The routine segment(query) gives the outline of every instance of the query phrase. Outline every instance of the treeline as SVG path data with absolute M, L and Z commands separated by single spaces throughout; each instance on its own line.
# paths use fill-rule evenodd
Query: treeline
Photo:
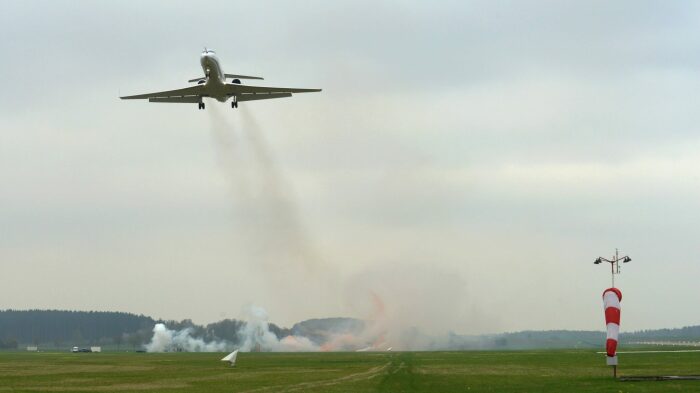
M 243 338 L 238 335 L 245 322 L 233 319 L 227 319 L 206 325 L 198 325 L 188 319 L 180 321 L 168 320 L 170 321 L 156 320 L 148 316 L 119 312 L 40 310 L 0 310 L 0 349 L 16 349 L 26 345 L 33 345 L 61 348 L 76 346 L 89 346 L 96 345 L 113 347 L 117 349 L 127 348 L 138 349 L 151 340 L 155 323 L 164 323 L 169 329 L 176 330 L 189 329 L 192 336 L 202 338 L 206 341 L 223 340 L 236 344 L 242 342 Z M 270 323 L 269 330 L 279 338 L 289 335 L 292 331 Z
M 0 310 L 0 349 L 17 349 L 27 345 L 37 345 L 41 347 L 66 348 L 73 346 L 99 345 L 115 349 L 139 349 L 151 340 L 155 323 L 163 323 L 171 330 L 189 329 L 191 336 L 201 338 L 205 341 L 226 341 L 234 345 L 240 344 L 245 338 L 240 336 L 245 324 L 244 320 L 228 319 L 204 325 L 199 325 L 188 319 L 180 321 L 161 321 L 147 316 L 116 312 L 41 310 Z M 560 348 L 599 348 L 605 340 L 605 333 L 601 331 L 573 331 L 569 330 L 527 331 L 488 335 L 461 335 L 453 333 L 442 336 L 429 336 L 412 327 L 401 332 L 395 343 L 408 350 L 470 350 Z M 295 324 L 291 329 L 269 324 L 269 330 L 280 339 L 291 334 L 308 338 L 319 346 L 335 334 L 361 334 L 366 324 L 362 321 L 350 318 L 326 318 L 308 320 Z M 620 333 L 621 344 L 648 341 L 700 341 L 700 326 L 691 326 L 675 329 L 662 329 Z
M 449 335 L 447 344 L 438 340 L 432 348 L 436 349 L 483 350 L 499 349 L 508 350 L 531 349 L 582 348 L 600 348 L 606 337 L 606 332 L 599 331 L 550 330 L 552 331 L 524 331 L 491 335 L 467 336 L 453 334 Z M 676 342 L 689 341 L 700 342 L 700 326 L 690 326 L 676 329 L 659 329 L 628 332 L 620 332 L 619 339 L 621 344 L 637 343 L 648 341 L 671 341 Z
M 226 319 L 205 325 L 198 325 L 187 319 L 180 321 L 157 321 L 165 324 L 168 329 L 179 331 L 189 329 L 191 337 L 202 338 L 205 342 L 216 341 L 226 341 L 234 344 L 241 344 L 245 338 L 240 335 L 246 322 L 234 319 Z M 273 323 L 269 323 L 269 330 L 279 339 L 291 334 L 291 329 L 279 327 Z
M 0 347 L 8 348 L 25 344 L 50 344 L 55 347 L 60 347 L 66 345 L 87 345 L 110 344 L 120 345 L 129 339 L 135 344 L 139 344 L 143 341 L 144 332 L 151 332 L 155 322 L 152 318 L 146 316 L 120 312 L 80 311 L 45 310 L 6 310 L 0 312 Z M 138 338 L 136 341 L 132 336 Z
M 605 340 L 605 333 L 601 331 L 582 331 L 560 330 L 554 330 L 550 331 L 525 331 L 484 336 L 484 342 L 481 344 L 487 346 L 487 349 L 507 349 L 512 350 L 546 348 L 552 349 L 561 348 L 598 348 Z
M 652 341 L 657 340 L 680 341 L 700 341 L 700 325 L 698 326 L 690 326 L 674 329 L 666 329 L 644 330 L 628 333 L 622 333 L 621 337 L 628 341 Z

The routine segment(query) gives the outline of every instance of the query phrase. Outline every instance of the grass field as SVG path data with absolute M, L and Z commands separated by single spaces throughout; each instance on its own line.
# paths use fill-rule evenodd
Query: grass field
M 613 380 L 610 369 L 604 365 L 604 356 L 591 351 L 574 350 L 568 351 L 464 352 L 301 353 L 240 353 L 235 369 L 219 360 L 224 354 L 200 353 L 176 353 L 156 354 L 134 353 L 0 353 L 0 392 L 100 392 L 111 391 L 134 392 L 477 392 L 639 392 L 700 391 L 700 381 L 622 382 Z M 700 374 L 700 353 L 620 354 L 620 375 L 683 375 Z

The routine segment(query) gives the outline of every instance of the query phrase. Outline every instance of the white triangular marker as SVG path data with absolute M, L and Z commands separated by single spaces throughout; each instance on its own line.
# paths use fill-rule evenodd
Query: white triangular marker
M 223 358 L 222 357 L 221 361 L 229 361 L 232 367 L 235 366 L 236 361 L 238 352 L 238 350 L 236 350 L 234 351 Z

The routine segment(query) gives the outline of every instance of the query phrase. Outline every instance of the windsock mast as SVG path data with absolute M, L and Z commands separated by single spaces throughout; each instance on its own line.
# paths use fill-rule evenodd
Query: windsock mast
M 604 305 L 607 334 L 606 339 L 606 353 L 607 355 L 606 362 L 608 366 L 612 366 L 613 372 L 613 378 L 617 378 L 617 369 L 618 361 L 616 352 L 617 348 L 620 325 L 620 317 L 622 294 L 620 290 L 615 287 L 615 275 L 620 273 L 620 269 L 619 262 L 628 263 L 632 259 L 627 255 L 620 257 L 617 247 L 615 253 L 611 259 L 599 257 L 594 261 L 594 264 L 600 264 L 604 262 L 610 263 L 611 267 L 611 276 L 612 286 L 603 292 L 603 301 Z
M 599 264 L 603 262 L 611 263 L 611 279 L 612 283 L 611 287 L 615 288 L 615 275 L 620 273 L 620 269 L 619 262 L 627 263 L 633 260 L 628 256 L 619 257 L 619 251 L 616 247 L 615 253 L 611 259 L 607 259 L 602 257 L 598 257 L 594 262 L 594 264 Z

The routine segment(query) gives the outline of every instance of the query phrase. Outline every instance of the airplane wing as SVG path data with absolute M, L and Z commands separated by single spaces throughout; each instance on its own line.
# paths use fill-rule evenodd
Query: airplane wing
M 149 102 L 172 103 L 198 103 L 201 101 L 201 97 L 196 95 L 191 96 L 175 97 L 152 97 L 148 98 Z
M 279 98 L 288 97 L 292 96 L 293 93 L 319 92 L 323 89 L 282 88 L 274 87 L 265 87 L 235 84 L 226 85 L 227 94 L 231 96 L 235 96 L 237 101 L 246 101 Z
M 291 97 L 293 93 L 261 93 L 257 94 L 253 93 L 244 93 L 236 96 L 236 101 L 240 102 L 243 101 L 248 101 L 278 98 Z
M 185 88 L 173 90 L 159 92 L 119 97 L 122 99 L 148 99 L 152 102 L 199 102 L 199 98 L 203 95 L 204 86 L 200 85 Z
M 319 89 L 285 88 L 252 86 L 237 84 L 228 84 L 224 87 L 226 96 L 236 96 L 236 102 L 290 97 L 294 93 L 318 92 L 322 91 Z M 147 99 L 151 102 L 172 103 L 199 103 L 202 96 L 208 96 L 208 94 L 204 94 L 205 85 L 198 85 L 180 89 L 120 97 L 122 99 Z

